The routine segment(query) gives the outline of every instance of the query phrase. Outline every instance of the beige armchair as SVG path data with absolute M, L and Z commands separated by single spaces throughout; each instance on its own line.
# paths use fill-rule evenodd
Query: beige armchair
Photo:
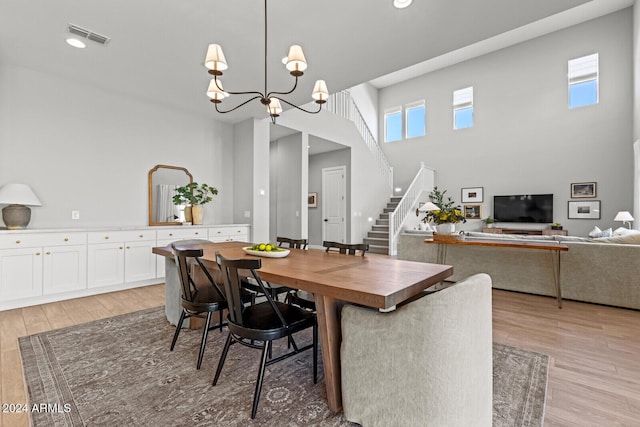
M 402 306 L 389 314 L 346 304 L 342 310 L 342 329 L 341 362 L 344 417 L 365 426 L 492 426 L 492 322 L 491 279 L 487 274 L 477 274 L 440 291 L 435 292 Z

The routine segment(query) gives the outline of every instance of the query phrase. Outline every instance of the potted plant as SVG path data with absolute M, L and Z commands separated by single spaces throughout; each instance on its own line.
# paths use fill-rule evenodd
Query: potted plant
M 492 217 L 488 217 L 482 220 L 482 222 L 484 222 L 486 224 L 487 228 L 493 228 L 495 221 Z
M 551 229 L 556 230 L 562 230 L 563 228 L 563 227 L 560 223 L 556 222 L 551 225 Z
M 194 224 L 202 224 L 203 220 L 204 212 L 202 205 L 211 202 L 213 199 L 212 195 L 218 195 L 218 190 L 214 187 L 210 186 L 205 183 L 199 185 L 196 181 L 183 186 L 176 188 L 173 198 L 173 203 L 176 205 L 185 205 L 185 220 Z
M 446 190 L 441 191 L 436 186 L 429 195 L 430 201 L 440 208 L 440 210 L 428 211 L 423 221 L 424 223 L 434 222 L 437 226 L 438 233 L 443 234 L 453 234 L 455 230 L 454 224 L 467 221 L 466 220 L 459 205 L 456 205 L 454 200 L 449 196 L 445 199 Z

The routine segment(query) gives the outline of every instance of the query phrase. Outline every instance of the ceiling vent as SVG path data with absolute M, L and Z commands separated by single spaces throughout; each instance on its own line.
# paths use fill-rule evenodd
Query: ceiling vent
M 102 45 L 107 45 L 111 38 L 96 33 L 81 27 L 69 23 L 68 28 L 68 32 L 79 37 L 93 41 Z

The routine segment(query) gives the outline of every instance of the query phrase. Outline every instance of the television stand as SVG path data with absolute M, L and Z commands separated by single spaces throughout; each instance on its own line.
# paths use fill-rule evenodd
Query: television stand
M 485 227 L 482 231 L 487 233 L 502 234 L 508 234 L 531 235 L 568 235 L 567 230 L 541 229 L 525 229 L 511 228 L 497 227 L 489 228 Z

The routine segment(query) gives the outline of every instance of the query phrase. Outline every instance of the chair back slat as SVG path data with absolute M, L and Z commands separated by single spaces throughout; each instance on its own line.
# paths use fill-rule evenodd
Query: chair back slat
M 225 291 L 227 296 L 229 315 L 229 319 L 240 326 L 244 326 L 242 316 L 244 305 L 241 298 L 242 292 L 242 286 L 241 282 L 245 275 L 240 275 L 239 270 L 249 270 L 261 289 L 265 297 L 280 320 L 283 326 L 287 325 L 283 315 L 277 307 L 272 297 L 259 276 L 256 270 L 261 269 L 261 259 L 257 258 L 227 259 L 218 252 L 216 252 L 216 260 L 222 273 L 224 280 Z
M 200 259 L 203 254 L 203 250 L 190 248 L 179 247 L 171 243 L 172 250 L 178 271 L 179 280 L 181 285 L 182 297 L 188 301 L 193 302 L 198 294 L 199 291 L 198 286 L 192 278 L 193 270 L 195 264 L 199 265 L 207 278 L 220 297 L 224 300 L 225 296 L 220 288 L 209 272 L 202 263 Z
M 302 249 L 306 249 L 308 244 L 308 240 L 306 239 L 293 239 L 285 237 L 277 237 L 278 246 L 282 248 L 285 244 L 289 246 L 285 246 L 289 248 Z
M 356 255 L 358 251 L 363 257 L 369 249 L 369 244 L 346 244 L 338 242 L 328 241 L 324 241 L 322 245 L 326 248 L 325 251 L 328 252 L 333 251 L 337 251 L 342 254 Z

